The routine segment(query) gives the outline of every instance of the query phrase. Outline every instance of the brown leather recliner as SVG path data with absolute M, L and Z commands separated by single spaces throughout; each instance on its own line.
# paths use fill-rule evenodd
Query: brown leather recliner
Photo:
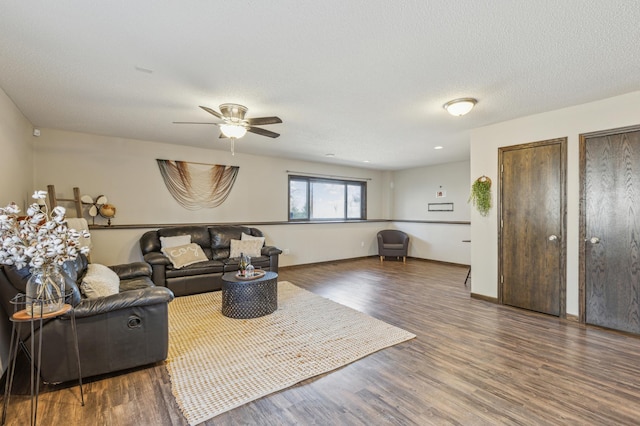
M 169 289 L 155 286 L 150 279 L 151 268 L 144 262 L 110 266 L 120 277 L 120 292 L 111 296 L 89 299 L 83 297 L 78 287 L 87 268 L 87 258 L 81 254 L 75 261 L 66 262 L 63 268 L 66 293 L 71 293 L 66 301 L 74 307 L 76 319 L 82 375 L 88 377 L 146 365 L 166 359 L 168 351 L 168 303 L 175 297 Z M 78 379 L 77 364 L 69 313 L 43 322 L 42 329 L 37 329 L 32 337 L 29 326 L 22 325 L 20 339 L 23 349 L 29 353 L 31 339 L 35 339 L 35 347 L 37 352 L 39 334 L 42 333 L 42 347 L 41 378 L 48 383 L 58 383 Z M 15 309 L 10 300 L 19 293 L 25 293 L 29 272 L 28 268 L 18 269 L 0 265 L 0 301 L 6 313 L 11 316 Z
M 404 232 L 397 230 L 383 230 L 378 232 L 377 236 L 378 244 L 378 252 L 381 262 L 383 261 L 385 256 L 389 256 L 402 257 L 405 264 L 408 253 L 409 236 Z

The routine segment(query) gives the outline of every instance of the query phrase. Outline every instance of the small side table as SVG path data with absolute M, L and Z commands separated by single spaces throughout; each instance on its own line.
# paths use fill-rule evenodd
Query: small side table
M 82 379 L 75 313 L 71 304 L 64 304 L 62 308 L 54 312 L 37 314 L 33 314 L 24 309 L 16 311 L 10 318 L 12 325 L 10 348 L 9 354 L 12 358 L 7 374 L 4 397 L 1 424 L 5 425 L 7 408 L 13 383 L 18 347 L 20 343 L 19 338 L 22 324 L 26 323 L 30 323 L 31 339 L 31 369 L 30 378 L 31 400 L 31 425 L 35 426 L 37 421 L 37 409 L 39 392 L 42 343 L 42 332 L 39 333 L 39 339 L 37 355 L 34 353 L 35 349 L 35 338 L 33 337 L 35 332 L 35 322 L 39 320 L 39 330 L 43 325 L 43 321 L 46 319 L 56 318 L 70 312 L 72 332 L 74 340 L 78 371 L 81 400 L 81 405 L 84 406 L 84 400 Z M 17 305 L 24 303 L 25 295 L 19 295 L 11 302 Z M 37 372 L 34 378 L 34 371 L 36 370 L 35 361 L 36 355 L 38 359 Z M 21 301 L 15 301 L 15 299 L 21 299 Z

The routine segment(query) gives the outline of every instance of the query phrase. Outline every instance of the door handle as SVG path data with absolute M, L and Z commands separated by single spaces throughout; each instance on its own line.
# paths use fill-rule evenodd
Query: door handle
M 589 241 L 593 244 L 598 244 L 600 241 L 600 239 L 596 237 L 592 237 Z
M 558 237 L 555 235 L 550 235 L 548 238 L 549 241 L 554 241 L 558 240 Z

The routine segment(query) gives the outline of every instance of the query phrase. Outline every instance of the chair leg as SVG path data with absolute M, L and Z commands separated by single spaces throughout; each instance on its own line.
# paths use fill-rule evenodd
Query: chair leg
M 380 262 L 382 263 L 384 259 L 384 256 L 380 256 Z
M 406 256 L 403 256 L 403 263 L 407 264 L 406 263 Z

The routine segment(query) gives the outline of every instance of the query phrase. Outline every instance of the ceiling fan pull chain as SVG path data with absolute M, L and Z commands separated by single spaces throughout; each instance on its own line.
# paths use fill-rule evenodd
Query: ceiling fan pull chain
M 235 144 L 235 139 L 237 139 L 233 137 L 229 139 L 231 139 L 231 153 L 233 157 L 235 154 L 234 146 Z

